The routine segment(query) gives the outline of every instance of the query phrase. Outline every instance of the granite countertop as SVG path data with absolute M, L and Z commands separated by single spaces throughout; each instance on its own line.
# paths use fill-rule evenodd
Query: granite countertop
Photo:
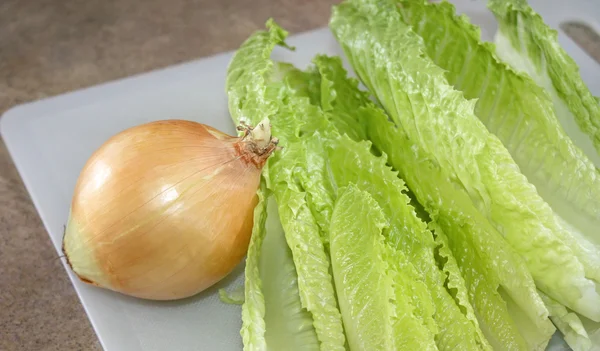
M 235 49 L 253 31 L 264 27 L 265 20 L 272 16 L 284 27 L 295 33 L 326 25 L 333 0 L 90 0 L 41 0 L 35 1 L 1 0 L 0 5 L 0 114 L 14 105 L 194 59 L 224 51 Z M 3 143 L 0 143 L 0 350 L 14 351 L 61 350 L 102 350 L 100 345 L 74 290 Z

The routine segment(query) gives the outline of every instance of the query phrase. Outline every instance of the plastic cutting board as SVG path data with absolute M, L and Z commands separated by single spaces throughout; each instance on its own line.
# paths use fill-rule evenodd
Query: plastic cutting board
M 111 136 L 129 127 L 155 120 L 173 118 L 195 120 L 233 134 L 234 129 L 229 117 L 224 89 L 226 71 L 232 52 L 218 55 L 18 106 L 6 112 L 0 121 L 2 136 L 56 249 L 60 252 L 63 227 L 67 218 L 72 192 L 80 170 L 92 152 Z M 239 332 L 241 325 L 241 310 L 239 306 L 220 303 L 217 292 L 222 287 L 232 288 L 243 283 L 243 267 L 239 266 L 229 277 L 213 288 L 189 299 L 173 302 L 150 302 L 132 298 L 83 284 L 67 269 L 77 292 L 105 351 L 190 351 L 209 350 L 230 351 L 243 349 Z M 531 4 L 554 29 L 565 20 L 582 20 L 600 32 L 600 3 L 595 1 L 531 0 Z M 343 55 L 327 28 L 290 36 L 289 43 L 298 49 L 294 52 L 277 49 L 273 58 L 290 62 L 304 68 L 316 53 Z M 594 94 L 600 97 L 600 66 L 560 30 L 559 41 L 580 66 L 583 77 Z M 491 40 L 496 28 L 495 20 L 485 7 L 485 1 L 453 0 L 459 12 L 466 13 L 474 23 L 482 27 L 482 35 L 485 40 Z M 566 348 L 559 338 L 553 338 L 552 350 L 561 350 Z

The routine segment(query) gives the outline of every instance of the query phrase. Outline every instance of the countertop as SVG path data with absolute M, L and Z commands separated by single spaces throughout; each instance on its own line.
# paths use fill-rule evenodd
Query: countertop
M 334 0 L 138 0 L 1 0 L 0 5 L 0 114 L 15 105 L 178 63 L 237 48 L 254 30 L 261 29 L 268 18 L 273 17 L 284 27 L 295 33 L 326 25 Z M 102 350 L 96 336 L 23 184 L 8 154 L 4 143 L 0 143 L 0 351 L 73 350 Z

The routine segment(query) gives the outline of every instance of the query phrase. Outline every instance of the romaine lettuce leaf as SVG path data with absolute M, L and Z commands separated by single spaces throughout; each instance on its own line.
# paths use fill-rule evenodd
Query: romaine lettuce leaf
M 496 346 L 515 344 L 524 347 L 526 338 L 532 346 L 546 343 L 554 329 L 544 316 L 544 307 L 536 292 L 532 279 L 520 257 L 514 253 L 489 224 L 485 223 L 490 232 L 474 230 L 470 232 L 462 230 L 460 220 L 446 226 L 458 225 L 458 231 L 448 229 L 454 246 L 449 246 L 446 236 L 439 225 L 431 223 L 436 232 L 437 254 L 448 277 L 447 285 L 469 318 L 475 320 L 473 309 L 482 321 L 479 325 Z M 377 126 L 388 127 L 387 116 L 373 105 L 365 92 L 360 92 L 356 79 L 348 78 L 339 58 L 318 57 L 315 62 L 330 91 L 322 94 L 336 97 L 331 102 L 331 120 L 337 125 L 344 118 L 342 125 L 356 129 L 356 135 L 368 135 L 368 126 L 371 132 L 376 131 Z M 367 191 L 384 180 L 387 184 L 401 181 L 384 166 L 385 158 L 367 163 L 368 147 L 356 147 L 356 157 L 344 156 L 344 148 L 333 143 L 332 150 L 331 164 L 339 158 L 345 162 L 338 165 L 342 179 L 351 177 L 361 165 L 370 171 L 350 181 L 363 186 Z M 403 148 L 397 151 L 392 137 L 388 138 L 392 150 L 390 161 L 402 172 L 408 171 L 409 185 L 425 189 L 415 194 L 425 201 L 431 197 L 428 192 L 437 193 L 436 184 L 443 188 L 444 181 L 440 178 L 420 176 L 432 174 L 432 170 L 426 167 L 426 161 L 415 158 L 416 146 L 411 144 L 397 145 Z M 508 312 L 504 302 L 496 292 L 500 287 L 511 294 L 520 297 L 518 306 L 523 312 L 518 313 L 519 321 L 532 325 L 532 329 L 519 337 L 520 327 L 509 314 L 515 310 Z M 406 199 L 404 195 L 389 190 L 385 193 L 370 192 L 382 204 L 382 209 L 397 213 L 398 202 Z M 466 195 L 455 197 L 454 193 L 448 193 L 449 204 L 463 198 L 465 204 L 456 206 L 468 212 L 469 208 L 479 217 Z M 467 272 L 468 277 L 475 275 L 479 279 L 468 279 L 466 288 L 458 267 Z M 378 147 L 386 147 L 386 143 L 378 143 L 380 135 L 375 135 L 373 139 Z M 402 189 L 404 184 L 385 187 L 388 189 Z M 437 306 L 444 306 L 443 299 L 435 299 Z M 448 249 L 456 250 L 457 263 Z M 409 243 L 400 242 L 400 247 L 412 247 Z M 438 216 L 436 207 L 430 207 L 431 212 Z M 428 277 L 438 277 L 433 272 L 427 272 Z M 448 214 L 449 218 L 461 218 L 455 214 Z M 399 223 L 396 227 L 403 228 L 406 224 Z M 328 169 L 333 170 L 337 167 L 329 165 Z M 416 236 L 422 240 L 427 236 Z M 412 228 L 420 228 L 415 223 Z M 339 185 L 342 180 L 335 180 Z M 418 181 L 429 182 L 427 185 Z M 416 170 L 412 165 L 417 164 Z M 485 288 L 486 294 L 481 293 Z
M 286 241 L 291 251 L 298 278 L 297 282 L 302 307 L 310 313 L 321 349 L 326 350 L 345 350 L 345 338 L 330 271 L 330 262 L 321 237 L 321 233 L 307 205 L 306 194 L 296 181 L 294 171 L 296 165 L 302 165 L 304 152 L 300 149 L 290 146 L 303 131 L 303 124 L 297 124 L 296 128 L 286 127 L 291 120 L 301 121 L 316 110 L 309 100 L 295 97 L 278 81 L 277 76 L 280 72 L 276 70 L 269 56 L 275 45 L 283 45 L 287 32 L 272 21 L 267 22 L 268 31 L 259 31 L 246 40 L 231 60 L 228 70 L 226 87 L 229 99 L 230 113 L 235 124 L 243 121 L 250 124 L 254 124 L 268 116 L 272 123 L 272 134 L 279 138 L 284 147 L 269 158 L 266 169 L 263 173 L 267 186 L 273 193 L 277 201 L 281 223 L 284 229 Z M 306 129 L 319 126 L 306 123 Z
M 351 108 L 357 121 L 361 119 L 371 128 L 370 133 L 374 135 L 373 140 L 378 147 L 385 151 L 390 150 L 390 162 L 400 170 L 403 177 L 407 176 L 408 183 L 423 203 L 431 202 L 428 209 L 439 218 L 438 207 L 447 206 L 453 207 L 458 213 L 445 214 L 450 221 L 445 222 L 448 234 L 452 238 L 461 269 L 477 277 L 468 281 L 469 295 L 488 339 L 498 346 L 511 344 L 523 347 L 524 343 L 519 334 L 519 328 L 514 323 L 514 318 L 507 317 L 507 309 L 497 290 L 505 291 L 514 296 L 521 311 L 518 315 L 519 321 L 523 320 L 532 325 L 534 333 L 524 333 L 523 337 L 532 345 L 542 345 L 547 342 L 554 329 L 544 316 L 545 309 L 535 291 L 535 287 L 520 257 L 512 251 L 485 219 L 480 219 L 487 229 L 481 230 L 475 224 L 470 232 L 461 229 L 464 224 L 459 219 L 462 211 L 469 213 L 469 208 L 476 217 L 478 212 L 472 206 L 469 199 L 464 195 L 456 197 L 453 192 L 448 192 L 445 199 L 436 194 L 442 189 L 451 189 L 455 186 L 442 178 L 431 177 L 435 163 L 423 158 L 415 157 L 418 153 L 418 146 L 409 143 L 399 144 L 391 134 L 393 125 L 387 122 L 387 117 L 371 105 L 365 109 L 368 99 L 362 98 L 363 105 L 358 104 Z M 385 134 L 377 135 L 377 125 L 382 126 Z M 336 89 L 344 80 L 336 80 Z M 479 293 L 484 287 L 488 293 L 484 295 Z M 360 123 L 346 123 L 361 128 Z M 338 99 L 344 98 L 342 94 L 336 93 Z M 479 277 L 483 278 L 484 283 L 479 283 Z M 462 206 L 459 199 L 465 201 Z M 499 318 L 502 314 L 506 318 Z M 513 308 L 509 313 L 515 312 Z
M 600 216 L 600 174 L 594 165 L 564 132 L 554 113 L 553 105 L 546 92 L 525 75 L 518 74 L 496 58 L 493 45 L 480 42 L 480 30 L 469 23 L 465 16 L 457 17 L 452 4 L 445 2 L 436 4 L 415 0 L 400 0 L 399 10 L 405 21 L 423 38 L 429 57 L 445 70 L 449 82 L 464 93 L 467 99 L 477 99 L 475 113 L 488 129 L 500 139 L 509 151 L 523 173 L 553 210 L 573 227 L 572 240 L 567 242 L 585 266 L 600 267 Z M 586 267 L 590 276 L 600 281 L 600 276 L 591 274 L 595 268 Z
M 523 350 L 543 347 L 555 330 L 547 319 L 547 312 L 536 291 L 535 285 L 523 261 L 509 246 L 490 224 L 473 206 L 468 196 L 454 186 L 431 160 L 424 156 L 422 152 L 395 128 L 384 115 L 373 108 L 367 108 L 364 112 L 369 124 L 369 136 L 378 147 L 389 152 L 390 162 L 400 169 L 402 176 L 407 182 L 419 200 L 429 212 L 433 220 L 432 227 L 440 239 L 448 238 L 447 244 L 454 256 L 468 289 L 470 300 L 485 336 L 495 349 L 506 347 Z M 535 332 L 531 335 L 524 330 L 520 329 L 518 323 L 522 320 L 531 325 Z M 519 310 L 509 310 L 506 300 L 509 296 Z M 422 175 L 427 174 L 426 180 Z M 506 296 L 502 296 L 503 290 Z
M 396 189 L 391 189 L 392 193 L 402 195 L 398 200 L 399 208 L 386 211 L 396 220 L 393 224 L 397 226 L 396 233 L 400 227 L 407 227 L 405 222 L 398 223 L 406 214 L 417 221 L 412 209 L 407 203 L 407 198 L 402 192 L 405 187 L 395 174 L 385 167 L 384 162 L 373 161 L 376 157 L 369 153 L 369 145 L 358 145 L 352 140 L 340 135 L 321 110 L 314 106 L 310 117 L 318 117 L 318 120 L 303 116 L 302 120 L 287 120 L 285 126 L 292 130 L 300 129 L 302 147 L 294 143 L 295 150 L 304 150 L 305 154 L 294 158 L 303 162 L 297 164 L 295 176 L 301 187 L 306 191 L 309 207 L 323 234 L 323 241 L 328 244 L 332 212 L 339 188 L 350 184 L 347 179 L 355 179 L 363 185 L 369 180 L 375 183 L 370 185 L 370 191 L 378 192 L 377 199 L 382 199 L 381 195 L 389 191 L 388 187 L 400 186 Z M 434 308 L 428 288 L 423 282 L 415 280 L 411 285 L 412 291 L 406 295 L 415 306 L 420 306 L 415 311 L 416 316 L 430 331 L 432 340 L 438 329 L 432 317 Z M 296 96 L 317 96 L 319 91 L 317 82 L 321 80 L 316 72 L 305 72 L 288 70 L 287 75 L 282 78 L 283 84 L 287 85 L 287 90 L 294 92 Z M 388 171 L 391 179 L 397 181 L 396 183 L 372 176 L 372 172 Z M 344 167 L 346 158 L 358 158 L 363 162 L 352 166 Z M 461 326 L 457 321 L 453 321 L 455 329 Z M 363 151 L 360 156 L 356 156 L 356 150 Z M 391 196 L 382 200 L 389 201 L 395 197 Z M 432 259 L 430 263 L 435 270 L 435 263 Z M 409 269 L 413 265 L 407 264 L 404 269 Z M 311 91 L 304 90 L 308 86 L 312 86 Z M 427 232 L 422 234 L 431 237 L 431 233 Z M 444 290 L 443 286 L 440 282 L 439 289 Z M 298 80 L 303 75 L 304 81 Z M 419 222 L 423 229 L 425 224 Z M 444 310 L 449 308 L 444 304 Z M 474 338 L 469 337 L 469 343 Z M 427 250 L 427 246 L 421 249 Z
M 539 288 L 562 303 L 595 320 L 600 320 L 600 299 L 594 281 L 587 278 L 584 266 L 568 244 L 573 243 L 569 231 L 565 229 L 518 168 L 499 139 L 490 133 L 474 114 L 475 101 L 467 100 L 447 83 L 443 71 L 427 57 L 421 39 L 402 22 L 394 0 L 355 0 L 336 6 L 330 24 L 336 37 L 360 78 L 375 95 L 386 110 L 396 126 L 396 131 L 414 145 L 424 158 L 443 174 L 443 181 L 459 194 L 468 196 L 474 206 L 505 238 L 524 259 Z M 592 276 L 596 274 L 595 267 L 586 266 Z M 426 194 L 419 202 L 428 202 Z M 390 145 L 382 151 L 391 153 Z M 398 149 L 407 147 L 391 145 Z M 387 129 L 395 128 L 390 124 Z
M 459 271 L 454 269 L 446 269 L 443 273 L 437 266 L 434 257 L 435 244 L 432 233 L 427 229 L 425 224 L 418 219 L 407 195 L 404 183 L 385 164 L 385 158 L 379 158 L 371 153 L 369 143 L 356 143 L 346 136 L 341 136 L 337 133 L 340 129 L 322 122 L 323 128 L 314 131 L 312 136 L 303 138 L 304 148 L 307 152 L 305 170 L 300 177 L 309 197 L 309 204 L 323 231 L 328 231 L 333 206 L 338 189 L 353 184 L 366 191 L 381 205 L 384 212 L 391 220 L 389 230 L 385 231 L 387 242 L 408 256 L 424 281 L 419 284 L 413 284 L 413 303 L 421 307 L 415 311 L 419 317 L 436 336 L 437 345 L 441 349 L 485 349 L 488 345 L 478 326 L 467 298 L 459 300 L 456 304 L 444 285 L 448 274 L 454 288 L 466 296 L 466 290 Z M 314 60 L 320 72 L 310 71 L 303 74 L 310 83 L 297 82 L 296 78 L 301 73 L 291 72 L 292 78 L 286 82 L 294 87 L 290 90 L 299 91 L 309 85 L 313 87 L 313 91 L 304 93 L 311 96 L 311 101 L 318 100 L 323 108 L 334 114 L 353 113 L 354 100 L 332 99 L 343 95 L 327 87 L 333 84 L 325 75 L 336 74 L 336 70 L 328 70 L 329 57 L 318 57 Z M 433 305 L 424 304 L 432 298 L 421 297 L 429 294 L 428 289 L 433 296 Z M 355 129 L 350 129 L 342 127 L 343 131 L 352 133 Z M 337 127 L 343 118 L 335 118 Z M 361 93 L 350 88 L 347 92 Z M 322 92 L 321 98 L 312 98 Z M 471 311 L 465 315 L 460 310 Z M 447 260 L 454 260 L 449 253 Z
M 461 309 L 468 311 L 472 308 L 466 299 L 457 304 L 445 287 L 446 274 L 438 268 L 434 256 L 436 246 L 432 234 L 417 216 L 413 207 L 409 205 L 409 198 L 405 193 L 406 187 L 393 171 L 386 166 L 384 157 L 376 157 L 370 153 L 370 143 L 365 142 L 357 143 L 344 136 L 337 142 L 324 143 L 327 155 L 324 169 L 328 169 L 336 187 L 342 187 L 354 184 L 362 190 L 368 192 L 379 204 L 390 221 L 390 227 L 383 232 L 390 246 L 404 254 L 414 266 L 423 281 L 423 288 L 428 289 L 434 304 L 430 307 L 421 302 L 419 313 L 426 324 L 431 325 L 428 321 L 432 314 L 437 328 L 436 343 L 441 350 L 464 349 L 485 349 L 487 344 L 480 330 L 476 319 L 462 313 Z M 451 278 L 456 280 L 458 290 L 467 290 L 459 283 L 460 275 L 459 271 L 450 270 Z M 315 142 L 312 147 L 319 147 Z
M 268 84 L 274 72 L 274 65 L 270 57 L 275 45 L 285 45 L 284 41 L 289 33 L 270 20 L 267 23 L 267 31 L 258 31 L 249 37 L 238 49 L 229 63 L 226 80 L 226 88 L 229 110 L 233 122 L 237 125 L 241 122 L 245 122 L 251 125 L 256 125 L 263 119 L 277 113 L 277 101 L 271 100 L 267 94 Z
M 219 289 L 219 297 L 221 301 L 227 304 L 233 304 L 242 305 L 244 302 L 244 296 L 245 292 L 243 284 L 241 285 L 236 288 L 229 291 L 225 289 Z
M 586 351 L 591 349 L 592 345 L 591 341 L 579 317 L 575 313 L 570 311 L 564 306 L 554 300 L 542 292 L 540 294 L 549 311 L 551 320 L 563 335 L 564 339 L 571 348 L 575 351 Z
M 351 350 L 437 350 L 433 338 L 429 331 L 414 314 L 416 308 L 411 303 L 410 298 L 414 276 L 411 276 L 411 269 L 405 271 L 401 269 L 407 267 L 414 269 L 403 255 L 385 244 L 382 231 L 388 224 L 385 216 L 378 204 L 370 195 L 353 186 L 349 186 L 340 189 L 331 219 L 330 240 L 332 267 L 349 344 Z
M 292 251 L 299 279 L 298 283 L 302 305 L 312 313 L 317 334 L 324 350 L 343 349 L 345 341 L 341 317 L 337 304 L 333 282 L 330 272 L 330 264 L 320 229 L 308 206 L 306 193 L 299 183 L 290 180 L 279 182 L 279 178 L 276 174 L 285 174 L 283 168 L 295 169 L 303 164 L 302 150 L 298 148 L 298 144 L 285 150 L 286 154 L 280 161 L 270 165 L 271 186 L 277 200 L 281 222 L 285 232 L 287 242 Z
M 414 214 L 414 209 L 408 205 L 407 197 L 403 194 L 404 184 L 386 167 L 383 160 L 379 160 L 369 152 L 369 145 L 364 143 L 360 145 L 345 136 L 333 135 L 326 137 L 319 132 L 303 141 L 307 150 L 311 150 L 307 169 L 302 180 L 311 196 L 311 207 L 325 215 L 324 225 L 330 224 L 334 201 L 340 188 L 354 184 L 361 189 L 369 192 L 385 209 L 385 213 L 391 220 L 389 229 L 384 232 L 388 244 L 397 249 L 407 252 L 413 251 L 412 264 L 426 265 L 428 263 L 432 265 L 428 273 L 436 270 L 434 260 L 419 262 L 428 250 L 432 258 L 433 245 L 427 246 L 427 240 L 419 240 L 419 235 L 432 237 L 430 232 L 419 232 L 418 227 L 412 229 L 411 224 L 419 224 L 424 227 Z M 428 286 L 422 281 L 413 283 L 413 293 L 409 295 L 415 305 L 420 307 L 415 313 L 434 336 L 439 330 L 432 316 L 435 310 Z M 433 293 L 444 289 L 441 281 L 438 288 L 433 287 Z M 387 171 L 390 176 L 386 179 L 379 176 Z M 411 247 L 401 245 L 401 241 L 410 242 Z M 449 312 L 459 309 L 448 307 Z M 451 301 L 447 299 L 439 301 L 441 303 Z M 401 228 L 406 228 L 403 234 Z
M 302 307 L 298 285 L 298 279 L 291 252 L 285 239 L 284 231 L 278 216 L 277 202 L 271 196 L 268 202 L 267 233 L 262 248 L 262 253 L 260 257 L 260 271 L 265 301 L 265 337 L 268 350 L 320 350 L 320 344 L 315 331 L 311 314 Z
M 265 337 L 265 302 L 262 290 L 262 281 L 259 270 L 259 264 L 263 241 L 266 234 L 267 202 L 265 198 L 266 187 L 262 183 L 258 193 L 259 201 L 254 212 L 254 218 L 252 234 L 247 253 L 245 271 L 245 301 L 242 307 L 242 326 L 241 333 L 245 351 L 266 351 L 267 347 Z
M 588 318 L 581 316 L 577 316 L 579 317 L 586 332 L 592 344 L 591 350 L 596 351 L 600 350 L 600 323 L 588 319 Z
M 496 51 L 500 57 L 518 70 L 529 74 L 538 84 L 546 89 L 552 97 L 558 116 L 565 130 L 578 146 L 584 151 L 597 167 L 600 167 L 600 107 L 581 77 L 577 63 L 566 53 L 557 40 L 557 32 L 544 23 L 543 19 L 529 6 L 525 0 L 489 0 L 488 5 L 489 9 L 493 12 L 499 24 L 495 39 L 497 46 Z
M 298 136 L 286 151 L 294 155 L 288 159 L 296 161 L 294 165 L 280 161 L 273 166 L 270 174 L 280 174 L 292 171 L 290 177 L 296 181 L 297 186 L 305 192 L 308 205 L 321 230 L 323 243 L 328 244 L 330 237 L 331 218 L 338 189 L 342 185 L 333 178 L 335 173 L 345 173 L 347 169 L 334 169 L 329 163 L 333 156 L 324 150 L 323 145 L 327 145 L 328 150 L 335 149 L 341 165 L 345 156 L 353 157 L 352 148 L 343 147 L 346 143 L 350 146 L 357 143 L 349 139 L 341 137 L 319 108 L 313 105 L 309 108 L 305 105 L 316 96 L 315 83 L 318 79 L 313 72 L 294 71 L 286 64 L 278 64 L 282 87 L 280 90 L 272 89 L 272 91 L 291 91 L 300 105 L 295 105 L 286 116 L 284 124 L 279 120 L 280 128 L 288 128 L 282 134 Z M 432 317 L 434 308 L 428 288 L 422 281 L 412 264 L 407 262 L 402 265 L 402 273 L 407 276 L 411 271 L 410 289 L 403 288 L 403 299 L 416 306 L 412 322 L 406 322 L 406 328 L 411 323 L 421 323 L 421 327 L 428 332 L 413 335 L 425 347 L 430 341 L 435 349 L 433 342 L 437 327 Z M 373 171 L 368 162 L 364 165 L 360 164 L 351 172 L 359 177 L 368 178 L 368 174 Z M 403 207 L 402 211 L 416 219 L 407 201 L 398 203 Z M 365 162 L 376 157 L 368 152 L 368 146 L 363 146 Z M 397 193 L 402 195 L 403 183 L 390 171 L 391 178 L 397 180 L 401 188 L 397 188 Z M 472 335 L 467 335 L 468 341 L 458 341 L 457 344 L 467 344 L 473 341 Z M 347 303 L 343 297 L 338 296 L 339 304 Z M 387 190 L 381 185 L 377 191 L 383 193 Z M 461 334 L 456 334 L 454 340 L 460 340 Z M 298 110 L 306 112 L 303 114 L 293 113 Z M 393 214 L 396 219 L 403 215 Z M 434 270 L 436 263 L 431 260 Z M 354 335 L 351 331 L 346 335 Z M 439 289 L 444 289 L 441 283 Z M 444 309 L 450 308 L 444 304 Z M 454 303 L 450 297 L 450 303 Z
M 245 273 L 245 301 L 242 307 L 242 328 L 241 333 L 245 350 L 258 350 L 265 351 L 269 349 L 304 350 L 320 350 L 319 343 L 312 322 L 312 316 L 302 307 L 299 295 L 296 272 L 290 251 L 285 240 L 284 233 L 279 220 L 276 202 L 262 181 L 261 187 L 258 193 L 259 203 L 255 209 L 253 231 L 247 255 Z

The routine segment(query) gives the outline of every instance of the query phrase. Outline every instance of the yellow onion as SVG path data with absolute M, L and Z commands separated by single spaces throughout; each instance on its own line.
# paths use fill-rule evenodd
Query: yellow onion
M 216 283 L 228 274 L 240 263 L 248 248 L 261 171 L 267 159 L 276 147 L 277 139 L 271 138 L 268 120 L 263 121 L 255 129 L 245 126 L 237 129 L 246 131 L 243 136 L 233 137 L 203 124 L 180 120 L 166 120 L 141 125 L 126 130 L 112 137 L 94 153 L 83 168 L 76 185 L 63 241 L 63 251 L 71 268 L 84 282 L 140 298 L 159 300 L 179 299 L 193 295 Z

